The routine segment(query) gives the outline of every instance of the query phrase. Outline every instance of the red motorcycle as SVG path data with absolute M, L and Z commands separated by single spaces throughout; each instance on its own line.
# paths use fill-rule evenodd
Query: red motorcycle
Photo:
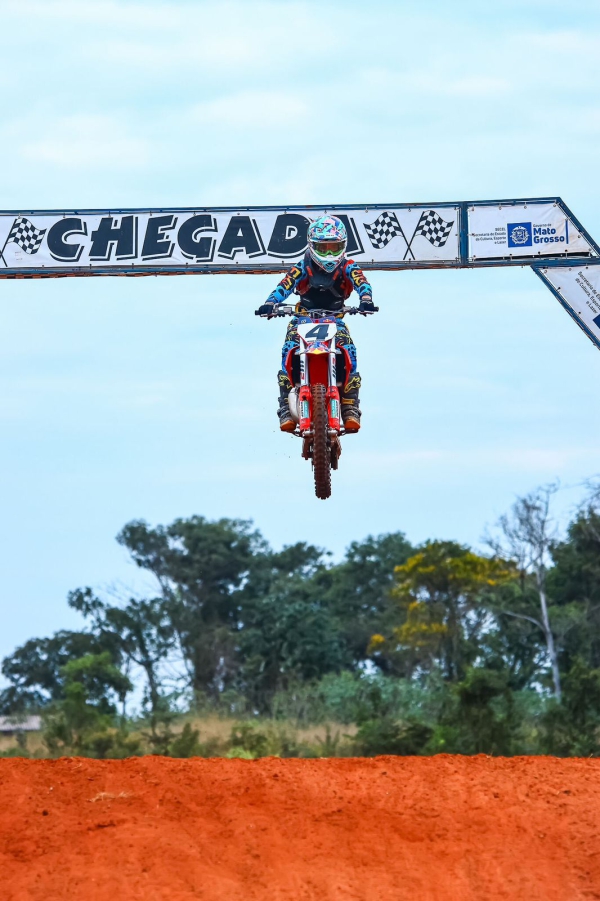
M 302 439 L 302 457 L 312 461 L 316 497 L 326 500 L 331 494 L 331 470 L 337 470 L 342 449 L 340 439 L 342 435 L 355 433 L 344 430 L 341 414 L 339 386 L 343 385 L 351 364 L 345 357 L 347 351 L 336 347 L 337 320 L 335 314 L 325 310 L 313 310 L 309 313 L 297 314 L 293 306 L 281 304 L 270 314 L 262 314 L 262 318 L 297 316 L 299 347 L 288 359 L 286 369 L 293 387 L 289 395 L 290 412 L 297 425 L 293 434 Z M 340 312 L 351 315 L 361 313 L 357 307 L 344 307 Z M 336 357 L 341 356 L 339 368 Z

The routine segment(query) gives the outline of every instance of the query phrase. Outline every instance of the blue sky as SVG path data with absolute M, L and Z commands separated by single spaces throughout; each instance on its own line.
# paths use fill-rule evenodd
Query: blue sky
M 341 553 L 350 540 L 399 528 L 415 541 L 442 536 L 473 543 L 518 495 L 559 476 L 566 488 L 558 502 L 565 516 L 577 500 L 581 481 L 599 471 L 598 394 L 600 355 L 530 271 L 512 270 L 372 274 L 379 316 L 352 324 L 363 380 L 364 431 L 347 441 L 330 502 L 313 499 L 309 467 L 300 459 L 298 441 L 277 433 L 275 377 L 283 325 L 254 319 L 253 311 L 277 280 L 271 276 L 241 276 L 0 282 L 0 540 L 3 582 L 0 657 L 29 637 L 80 622 L 65 606 L 66 592 L 79 585 L 145 585 L 113 538 L 127 520 L 142 517 L 156 524 L 189 515 L 252 517 L 273 545 L 305 538 Z M 560 194 L 596 239 L 600 237 L 600 194 L 595 181 L 600 133 L 600 12 L 597 2 L 506 2 L 493 6 L 479 3 L 355 2 L 109 2 L 105 0 L 38 0 L 19 5 L 0 0 L 0 205 L 1 209 L 463 200 Z

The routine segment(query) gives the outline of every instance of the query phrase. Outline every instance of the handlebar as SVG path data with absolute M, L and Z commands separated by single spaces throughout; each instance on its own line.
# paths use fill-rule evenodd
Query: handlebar
M 321 318 L 325 318 L 342 313 L 350 315 L 354 315 L 358 314 L 367 316 L 379 311 L 379 307 L 375 307 L 371 310 L 367 311 L 362 311 L 357 307 L 343 307 L 339 310 L 335 311 L 327 310 L 311 310 L 304 313 L 297 313 L 295 306 L 280 304 L 274 307 L 273 312 L 266 314 L 261 314 L 257 309 L 254 314 L 266 319 L 275 318 L 279 318 L 294 315 L 304 315 L 314 319 Z

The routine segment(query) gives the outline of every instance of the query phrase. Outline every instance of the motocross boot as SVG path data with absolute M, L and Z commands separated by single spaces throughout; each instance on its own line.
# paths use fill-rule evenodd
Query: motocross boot
M 341 409 L 344 428 L 349 432 L 357 432 L 360 428 L 361 412 L 357 402 L 351 401 L 346 401 L 342 398 L 341 405 Z
M 360 428 L 361 411 L 359 405 L 359 393 L 361 382 L 360 374 L 356 372 L 351 378 L 345 387 L 341 399 L 341 410 L 343 423 L 347 432 L 357 432 Z
M 286 375 L 286 380 L 289 387 L 284 384 L 280 373 L 279 384 L 280 390 L 278 414 L 280 425 L 280 430 L 284 432 L 292 432 L 296 429 L 296 424 L 292 416 L 290 411 L 288 399 L 291 387 Z
M 280 430 L 284 432 L 295 432 L 296 424 L 291 415 L 289 410 L 289 406 L 286 400 L 285 407 L 279 406 L 278 413 L 280 424 Z

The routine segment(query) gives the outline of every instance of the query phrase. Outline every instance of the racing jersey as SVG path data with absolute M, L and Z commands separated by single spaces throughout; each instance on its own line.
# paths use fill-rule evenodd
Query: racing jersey
M 308 310 L 315 309 L 340 310 L 354 289 L 361 299 L 372 299 L 372 288 L 358 264 L 352 260 L 346 259 L 330 274 L 316 265 L 307 251 L 302 261 L 292 265 L 278 285 L 268 297 L 267 302 L 282 303 L 294 292 L 300 296 L 302 307 Z

